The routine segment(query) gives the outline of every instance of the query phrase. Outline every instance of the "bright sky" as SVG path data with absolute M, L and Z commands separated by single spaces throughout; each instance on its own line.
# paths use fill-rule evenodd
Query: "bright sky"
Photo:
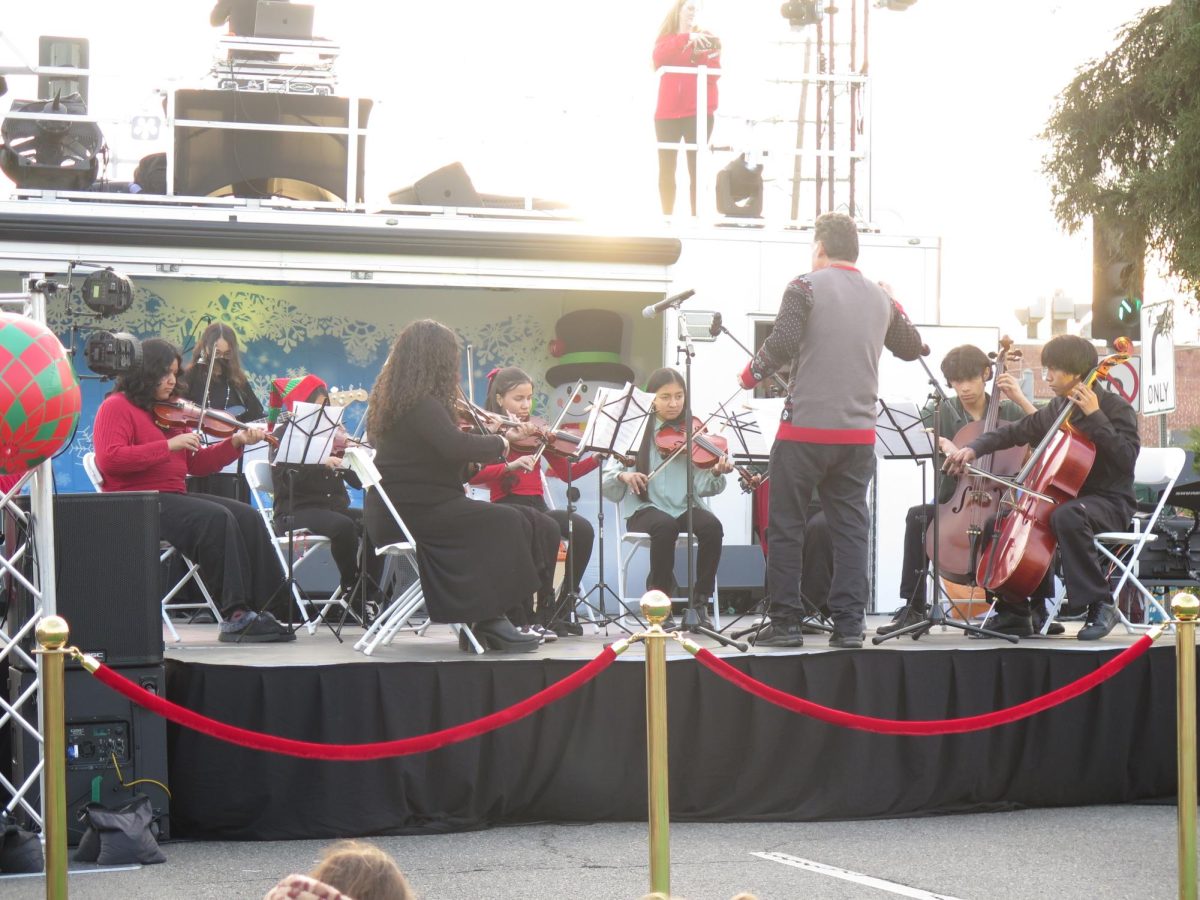
M 443 4 L 374 0 L 314 0 L 317 32 L 341 42 L 340 93 L 356 92 L 380 101 L 372 120 L 376 132 L 368 154 L 368 188 L 375 200 L 448 162 L 461 159 L 480 191 L 534 195 L 571 202 L 585 212 L 652 221 L 657 205 L 652 125 L 655 84 L 649 56 L 665 0 L 611 0 L 601 5 L 563 0 L 459 0 Z M 1066 238 L 1052 218 L 1050 194 L 1038 169 L 1045 148 L 1037 139 L 1057 94 L 1078 67 L 1112 47 L 1118 27 L 1140 15 L 1146 0 L 1021 0 L 998 5 L 966 0 L 920 0 L 903 13 L 871 9 L 872 184 L 874 221 L 886 231 L 943 237 L 943 307 L 948 324 L 988 324 L 1015 329 L 1015 319 L 997 322 L 997 316 L 1061 289 L 1081 303 L 1090 300 L 1090 245 L 1085 237 Z M 0 24 L 0 65 L 35 59 L 37 34 L 78 34 L 91 38 L 92 68 L 117 73 L 92 87 L 92 111 L 117 116 L 155 108 L 154 89 L 200 86 L 211 63 L 217 31 L 206 24 L 211 1 L 58 0 L 23 7 L 21 21 Z M 722 112 L 731 116 L 716 142 L 752 140 L 744 120 L 765 114 L 792 115 L 793 109 L 765 109 L 772 95 L 761 79 L 798 69 L 799 61 L 776 51 L 774 42 L 788 34 L 776 0 L 705 0 L 697 21 L 723 37 Z M 135 159 L 148 149 L 110 136 L 120 155 Z M 30 96 L 29 78 L 14 79 L 10 97 Z

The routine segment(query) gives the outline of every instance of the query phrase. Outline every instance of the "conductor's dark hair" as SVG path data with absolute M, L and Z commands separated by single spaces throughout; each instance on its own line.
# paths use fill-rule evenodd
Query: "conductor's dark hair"
M 138 370 L 118 376 L 115 386 L 116 391 L 124 393 L 133 404 L 149 411 L 157 399 L 156 395 L 158 386 L 162 379 L 170 370 L 172 361 L 181 366 L 181 358 L 179 350 L 172 343 L 161 339 L 153 338 L 142 341 L 142 364 Z M 176 397 L 181 395 L 186 386 L 180 373 L 171 396 Z
M 978 377 L 982 373 L 985 381 L 991 378 L 991 362 L 983 351 L 974 345 L 961 345 L 950 350 L 942 360 L 940 367 L 948 385 L 956 381 L 966 381 Z
M 1059 335 L 1048 341 L 1042 349 L 1041 360 L 1043 366 L 1054 368 L 1081 378 L 1086 376 L 1098 365 L 1098 354 L 1092 343 L 1081 337 L 1074 335 Z
M 822 243 L 825 253 L 829 258 L 853 263 L 857 261 L 859 254 L 859 244 L 857 227 L 853 219 L 844 213 L 829 212 L 821 215 L 816 219 L 814 227 L 814 240 Z

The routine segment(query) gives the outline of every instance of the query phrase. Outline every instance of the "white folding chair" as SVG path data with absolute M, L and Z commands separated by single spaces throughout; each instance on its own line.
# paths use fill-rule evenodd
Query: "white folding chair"
M 199 565 L 176 547 L 166 541 L 160 541 L 160 571 L 177 555 L 184 567 L 185 573 L 164 595 L 161 600 L 161 614 L 164 624 L 175 642 L 182 640 L 168 614 L 173 611 L 193 611 L 208 608 L 217 623 L 222 623 L 223 619 L 213 598 L 199 571 Z M 88 452 L 83 458 L 83 466 L 96 492 L 102 492 L 103 476 L 96 463 L 94 452 Z M 185 602 L 173 603 L 172 601 L 189 582 L 195 583 L 205 602 Z
M 616 503 L 616 516 L 618 536 L 618 595 L 625 613 L 640 610 L 641 592 L 634 596 L 629 596 L 627 582 L 629 565 L 635 553 L 642 549 L 649 551 L 651 540 L 649 533 L 625 531 L 625 519 L 621 514 L 620 504 Z M 714 628 L 720 629 L 719 587 L 715 579 L 712 599 L 712 616 Z M 687 548 L 688 534 L 682 531 L 676 541 L 676 549 Z M 673 602 L 686 601 L 687 598 L 672 597 Z M 693 535 L 692 543 L 694 547 L 698 546 L 698 542 Z
M 401 629 L 409 625 L 413 618 L 424 609 L 425 602 L 420 582 L 416 545 L 411 530 L 407 527 L 381 484 L 381 476 L 370 454 L 362 448 L 348 448 L 345 452 L 345 460 L 358 477 L 364 491 L 375 490 L 400 530 L 409 539 L 376 548 L 376 554 L 392 556 L 401 564 L 409 567 L 414 580 L 394 599 L 384 609 L 353 647 L 366 655 L 371 655 L 379 645 L 390 643 Z M 484 649 L 468 625 L 454 622 L 450 627 L 459 636 L 465 636 L 476 654 L 483 654 Z M 431 621 L 427 618 L 419 625 L 412 628 L 418 634 L 424 634 Z
M 1186 452 L 1180 447 L 1154 448 L 1142 447 L 1135 464 L 1134 483 L 1160 492 L 1151 513 L 1135 513 L 1128 531 L 1099 533 L 1094 536 L 1094 544 L 1099 553 L 1110 563 L 1112 573 L 1121 572 L 1113 590 L 1113 596 L 1120 619 L 1129 633 L 1150 628 L 1152 624 L 1133 624 L 1121 609 L 1118 601 L 1126 585 L 1131 585 L 1145 599 L 1148 616 L 1159 621 L 1169 621 L 1171 616 L 1154 593 L 1149 590 L 1138 575 L 1138 560 L 1143 549 L 1160 540 L 1154 529 L 1186 461 Z
M 1171 618 L 1158 597 L 1150 591 L 1137 575 L 1138 559 L 1143 549 L 1160 538 L 1153 530 L 1186 461 L 1185 450 L 1176 447 L 1160 448 L 1142 447 L 1135 463 L 1134 484 L 1160 491 L 1152 512 L 1135 512 L 1128 531 L 1096 533 L 1093 537 L 1094 548 L 1109 565 L 1110 578 L 1119 571 L 1120 575 L 1113 586 L 1112 595 L 1119 619 L 1128 633 L 1149 629 L 1152 624 L 1132 623 L 1118 602 L 1127 584 L 1135 588 L 1145 601 L 1152 618 L 1167 622 Z M 1048 628 L 1064 599 L 1063 592 L 1057 592 L 1051 603 L 1051 609 L 1043 632 Z
M 330 608 L 342 608 L 361 625 L 361 620 L 349 606 L 341 585 L 326 600 L 315 600 L 307 595 L 298 583 L 297 574 L 303 564 L 312 558 L 313 551 L 331 544 L 330 539 L 300 527 L 279 535 L 274 527 L 273 512 L 274 489 L 271 463 L 264 458 L 247 462 L 244 471 L 250 491 L 252 503 L 263 519 L 282 570 L 287 573 L 289 551 L 292 555 L 291 566 L 292 576 L 291 591 L 304 625 L 310 634 L 314 634 L 321 620 L 327 619 Z

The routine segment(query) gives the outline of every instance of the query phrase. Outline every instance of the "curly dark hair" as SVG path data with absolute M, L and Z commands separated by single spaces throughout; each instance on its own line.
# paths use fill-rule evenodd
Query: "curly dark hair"
M 412 322 L 399 335 L 372 389 L 367 414 L 367 432 L 375 438 L 385 432 L 423 397 L 432 397 L 450 408 L 460 380 L 458 338 L 450 328 L 435 320 L 425 319 Z
M 823 245 L 829 259 L 855 263 L 859 255 L 859 243 L 857 227 L 853 219 L 844 213 L 828 212 L 819 216 L 814 223 L 814 241 L 820 241 Z
M 156 395 L 159 383 L 170 370 L 172 361 L 181 366 L 181 356 L 179 350 L 171 343 L 161 339 L 153 338 L 142 341 L 142 362 L 140 367 L 134 371 L 120 376 L 116 379 L 115 390 L 125 394 L 134 405 L 149 411 L 157 399 Z M 186 386 L 181 376 L 178 376 L 171 396 L 176 397 L 182 394 Z

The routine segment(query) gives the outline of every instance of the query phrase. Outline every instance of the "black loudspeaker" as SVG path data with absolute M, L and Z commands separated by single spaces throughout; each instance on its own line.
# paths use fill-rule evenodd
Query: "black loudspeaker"
M 157 492 L 126 492 L 122 493 L 58 494 L 54 502 L 57 612 L 68 621 L 71 643 L 114 667 L 156 665 L 163 661 L 159 551 L 159 517 Z M 10 578 L 9 634 L 32 614 L 32 596 Z M 9 556 L 24 537 L 24 528 L 9 514 L 3 525 Z M 29 578 L 31 552 L 22 559 L 23 572 Z M 16 501 L 28 512 L 28 496 Z M 31 637 L 25 649 L 33 648 Z
M 110 808 L 120 805 L 140 793 L 149 797 L 156 814 L 159 840 L 169 839 L 169 799 L 162 787 L 148 782 L 125 787 L 121 786 L 145 778 L 166 785 L 168 776 L 165 720 L 124 698 L 81 669 L 67 670 L 64 682 L 66 737 L 66 795 L 69 844 L 77 845 L 84 829 L 77 815 L 87 803 L 96 801 Z M 5 727 L 20 736 L 13 740 L 13 772 L 17 785 L 23 782 L 39 761 L 37 742 L 23 729 L 9 721 Z M 126 667 L 120 674 L 147 690 L 162 695 L 165 690 L 164 666 Z M 9 696 L 13 701 L 32 684 L 33 673 L 13 670 L 9 674 Z M 24 719 L 37 724 L 36 702 L 32 699 L 19 707 Z M 35 778 L 33 790 L 26 794 L 27 801 L 37 810 L 40 796 Z
M 253 198 L 269 196 L 281 182 L 310 186 L 345 201 L 347 190 L 348 139 L 346 135 L 259 131 L 176 125 L 174 193 L 189 196 L 207 196 L 233 185 L 234 195 Z M 350 100 L 342 97 L 238 91 L 179 90 L 175 93 L 176 119 L 312 127 L 349 127 Z M 353 202 L 364 201 L 365 135 L 359 137 Z M 358 127 L 366 128 L 373 101 L 358 100 Z M 312 195 L 295 199 L 313 199 Z
M 744 152 L 718 172 L 716 183 L 716 204 L 718 212 L 728 217 L 756 218 L 762 215 L 764 186 L 762 174 L 763 168 L 761 164 L 748 166 Z
M 389 193 L 389 201 L 396 205 L 417 205 L 474 208 L 482 207 L 484 203 L 461 163 L 454 162 L 426 175 L 411 186 Z

